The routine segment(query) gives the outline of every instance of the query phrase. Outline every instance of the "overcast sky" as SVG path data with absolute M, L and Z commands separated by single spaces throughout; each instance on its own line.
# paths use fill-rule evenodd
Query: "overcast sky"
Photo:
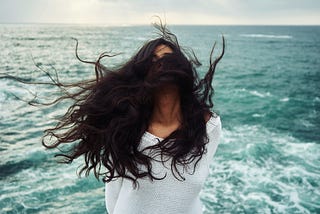
M 168 24 L 246 24 L 260 24 L 264 25 L 269 24 L 306 25 L 320 25 L 320 0 L 0 0 L 0 23 L 87 23 L 117 25 L 149 24 L 153 21 L 152 16 L 157 15 L 163 18 L 165 17 Z

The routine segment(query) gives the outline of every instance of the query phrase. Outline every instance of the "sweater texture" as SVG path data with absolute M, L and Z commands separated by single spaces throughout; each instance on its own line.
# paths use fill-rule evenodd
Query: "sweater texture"
M 209 173 L 209 165 L 216 151 L 219 141 L 221 133 L 221 124 L 220 117 L 212 117 L 207 121 L 206 126 L 209 142 L 206 146 L 207 152 L 203 154 L 193 173 L 193 165 L 184 170 L 178 166 L 178 168 L 185 180 L 177 180 L 172 173 L 170 168 L 171 160 L 164 163 L 156 161 L 152 162 L 152 172 L 158 177 L 167 176 L 162 180 L 151 180 L 147 177 L 138 180 L 139 184 L 138 188 L 134 189 L 131 180 L 119 178 L 106 184 L 105 191 L 106 207 L 109 214 L 201 214 L 203 210 L 203 206 L 200 200 L 199 194 L 206 179 Z M 157 143 L 162 139 L 146 131 L 141 140 L 140 146 L 143 148 Z

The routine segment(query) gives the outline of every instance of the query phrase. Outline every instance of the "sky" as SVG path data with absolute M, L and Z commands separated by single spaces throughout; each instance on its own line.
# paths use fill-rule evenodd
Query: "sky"
M 165 20 L 168 24 L 203 25 L 320 25 L 320 0 L 0 0 L 0 23 L 56 23 L 89 24 L 124 25 L 147 25 L 154 21 L 154 16 L 158 16 Z

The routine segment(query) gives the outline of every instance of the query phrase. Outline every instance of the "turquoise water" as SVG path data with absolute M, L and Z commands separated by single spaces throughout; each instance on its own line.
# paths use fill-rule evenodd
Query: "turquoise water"
M 201 195 L 206 208 L 204 213 L 320 213 L 320 55 L 320 27 L 314 26 L 298 27 L 278 26 L 172 26 L 172 31 L 177 34 L 181 44 L 187 47 L 192 47 L 203 64 L 199 71 L 203 73 L 206 69 L 212 43 L 217 40 L 217 52 L 221 47 L 221 33 L 226 37 L 227 47 L 225 56 L 219 65 L 214 82 L 215 92 L 215 110 L 221 115 L 223 126 L 223 137 L 217 153 L 212 162 L 211 171 Z M 66 110 L 67 103 L 44 108 L 31 107 L 14 96 L 27 100 L 32 99 L 35 92 L 42 100 L 52 100 L 56 92 L 54 88 L 20 84 L 9 79 L 0 79 L 0 213 L 105 213 L 104 184 L 91 176 L 87 178 L 78 178 L 76 172 L 82 160 L 78 160 L 69 165 L 58 165 L 52 156 L 56 151 L 45 150 L 41 145 L 41 138 L 43 130 L 53 125 L 55 118 Z M 89 65 L 85 65 L 76 60 L 74 54 L 75 42 L 70 37 L 76 37 L 80 42 L 79 53 L 84 59 L 95 60 L 101 52 L 106 50 L 122 54 L 114 59 L 105 61 L 108 65 L 113 66 L 125 61 L 146 41 L 155 37 L 155 30 L 151 27 L 116 27 L 73 25 L 2 25 L 0 27 L 0 73 L 8 73 L 31 79 L 47 80 L 46 75 L 38 70 L 34 63 L 50 71 L 57 70 L 62 81 L 69 82 L 86 79 L 94 76 L 94 69 Z

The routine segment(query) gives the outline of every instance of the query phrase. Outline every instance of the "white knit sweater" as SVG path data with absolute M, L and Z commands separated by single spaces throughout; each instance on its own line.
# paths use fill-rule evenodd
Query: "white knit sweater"
M 184 171 L 183 176 L 186 180 L 182 181 L 177 180 L 172 174 L 170 166 L 170 161 L 164 165 L 161 163 L 155 161 L 152 166 L 152 170 L 157 176 L 162 177 L 166 172 L 167 176 L 162 180 L 157 180 L 151 181 L 149 178 L 139 179 L 139 189 L 134 189 L 131 180 L 125 179 L 117 179 L 106 184 L 105 198 L 107 210 L 109 214 L 202 214 L 202 205 L 199 196 L 200 191 L 207 176 L 209 171 L 209 165 L 216 151 L 218 145 L 221 132 L 221 123 L 219 117 L 211 117 L 207 123 L 207 131 L 209 139 L 209 143 L 207 145 L 207 152 L 202 157 L 198 164 L 194 173 L 192 174 L 193 170 L 193 166 L 190 166 L 190 170 Z M 141 146 L 143 147 L 157 143 L 160 138 L 155 136 L 148 132 L 146 132 L 141 139 Z M 181 173 L 183 168 L 178 168 Z

